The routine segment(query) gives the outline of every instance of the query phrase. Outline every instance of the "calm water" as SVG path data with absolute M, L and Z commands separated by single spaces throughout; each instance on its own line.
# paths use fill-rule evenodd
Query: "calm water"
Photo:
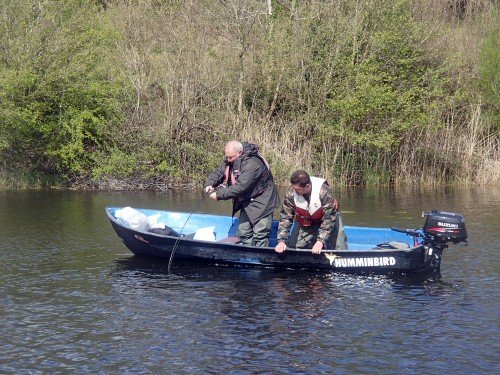
M 442 189 L 427 191 L 397 190 L 348 190 L 339 192 L 345 224 L 418 227 L 422 225 L 421 211 L 433 208 L 463 213 L 467 220 L 469 247 L 454 246 L 445 252 L 440 276 L 426 279 L 366 276 L 362 277 L 312 272 L 188 265 L 175 262 L 169 275 L 166 262 L 153 262 L 133 258 L 115 234 L 104 213 L 107 204 L 190 211 L 201 197 L 199 192 L 156 193 L 0 191 L 0 374 L 88 373 L 295 373 L 459 374 L 499 374 L 499 262 L 500 188 Z M 198 211 L 229 213 L 228 203 L 203 201 Z

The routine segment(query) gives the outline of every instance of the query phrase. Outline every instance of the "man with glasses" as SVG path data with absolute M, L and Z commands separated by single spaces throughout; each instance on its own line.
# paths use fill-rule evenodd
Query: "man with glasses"
M 269 235 L 271 230 L 273 213 L 280 203 L 278 191 L 268 164 L 260 154 L 258 147 L 254 144 L 243 142 L 233 141 L 227 143 L 225 149 L 225 161 L 212 173 L 208 177 L 205 183 L 205 192 L 210 194 L 210 198 L 216 200 L 233 200 L 233 215 L 240 210 L 239 222 L 237 234 L 241 239 L 241 244 L 265 247 L 269 246 Z

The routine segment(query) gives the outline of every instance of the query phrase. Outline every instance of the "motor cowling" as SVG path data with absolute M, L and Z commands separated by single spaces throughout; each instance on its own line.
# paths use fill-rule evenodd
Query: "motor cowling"
M 442 242 L 450 242 L 455 244 L 461 242 L 465 242 L 467 238 L 467 233 L 465 224 L 465 220 L 461 214 L 441 211 L 434 209 L 422 215 L 426 217 L 425 225 L 422 229 L 425 235 L 433 238 Z

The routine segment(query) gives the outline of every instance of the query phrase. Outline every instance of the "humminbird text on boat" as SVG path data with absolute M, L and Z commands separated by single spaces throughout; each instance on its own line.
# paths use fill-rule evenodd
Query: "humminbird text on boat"
M 381 267 L 392 266 L 396 264 L 396 259 L 393 257 L 381 257 L 359 258 L 344 258 L 338 257 L 333 260 L 334 266 L 339 268 L 350 267 Z

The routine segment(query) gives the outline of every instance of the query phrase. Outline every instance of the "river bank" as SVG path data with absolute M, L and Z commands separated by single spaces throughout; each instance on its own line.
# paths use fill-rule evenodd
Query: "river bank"
M 0 189 L 30 189 L 41 190 L 45 189 L 62 190 L 97 191 L 140 191 L 144 190 L 157 191 L 163 191 L 175 189 L 189 189 L 193 190 L 201 186 L 202 182 L 185 182 L 178 179 L 174 180 L 169 178 L 151 178 L 147 179 L 141 178 L 135 178 L 121 179 L 109 178 L 96 181 L 88 178 L 75 178 L 66 180 L 33 174 L 12 174 L 8 175 L 4 174 L 0 174 Z
M 0 175 L 0 189 L 27 189 L 42 190 L 46 189 L 59 190 L 82 191 L 156 191 L 160 192 L 164 191 L 181 189 L 186 190 L 195 190 L 203 188 L 203 181 L 183 181 L 179 179 L 161 178 L 153 178 L 147 179 L 137 178 L 121 179 L 109 178 L 97 181 L 82 178 L 67 180 L 61 180 L 37 177 L 32 175 L 15 178 L 12 176 L 4 176 Z M 359 184 L 355 185 L 337 184 L 334 181 L 331 185 L 343 189 L 356 187 L 367 188 L 385 188 L 389 187 L 393 188 L 404 189 L 408 188 L 415 189 L 438 189 L 446 187 L 474 186 L 481 187 L 487 186 L 494 187 L 498 187 L 498 184 L 465 183 L 459 182 L 445 184 L 441 182 L 416 184 L 405 183 L 393 184 Z M 277 181 L 277 185 L 281 188 L 286 188 L 289 184 L 287 180 Z
M 44 176 L 38 176 L 33 174 L 19 175 L 10 175 L 0 174 L 0 189 L 28 189 L 41 190 L 45 189 L 60 190 L 87 191 L 164 191 L 181 189 L 186 190 L 196 190 L 202 188 L 204 180 L 190 181 L 165 177 L 146 178 L 129 178 L 125 179 L 107 178 L 96 181 L 88 178 L 76 178 L 68 180 L 51 178 Z M 469 186 L 486 187 L 484 186 L 499 187 L 499 183 L 493 183 L 487 184 L 481 183 L 463 182 L 459 181 L 446 184 L 440 181 L 433 183 L 428 182 L 424 183 L 370 184 L 339 184 L 335 180 L 329 181 L 332 186 L 343 189 L 356 187 L 373 188 L 385 188 L 389 187 L 401 189 L 412 188 L 410 189 L 421 188 L 426 190 L 436 188 Z M 280 188 L 284 188 L 288 187 L 289 183 L 287 179 L 282 179 L 276 182 Z

